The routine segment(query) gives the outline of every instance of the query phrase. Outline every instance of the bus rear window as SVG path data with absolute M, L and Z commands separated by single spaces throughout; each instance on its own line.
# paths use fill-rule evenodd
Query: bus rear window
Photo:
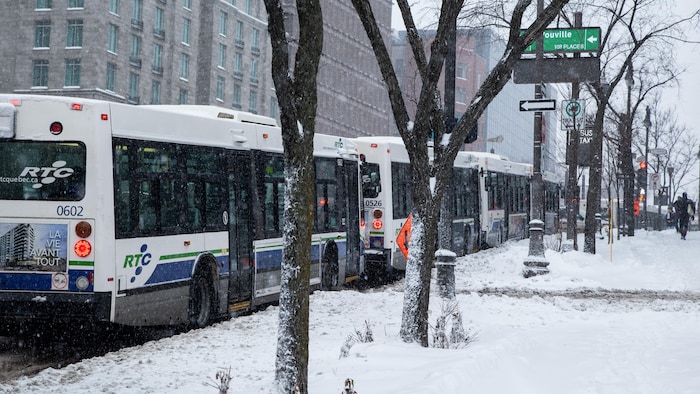
M 83 199 L 85 192 L 85 180 L 86 148 L 82 142 L 46 142 L 24 141 L 2 141 L 0 145 L 0 200 L 35 200 L 58 201 L 78 201 Z

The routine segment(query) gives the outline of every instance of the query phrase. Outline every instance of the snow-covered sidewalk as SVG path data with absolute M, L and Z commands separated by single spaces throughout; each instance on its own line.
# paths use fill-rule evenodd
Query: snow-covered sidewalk
M 550 275 L 524 279 L 521 272 L 529 241 L 525 240 L 458 259 L 456 270 L 457 298 L 466 329 L 476 334 L 476 341 L 464 349 L 444 350 L 403 343 L 398 335 L 403 301 L 402 283 L 368 291 L 317 292 L 311 296 L 309 383 L 310 394 L 341 393 L 345 378 L 353 378 L 358 394 L 428 393 L 553 393 L 698 393 L 700 386 L 700 306 L 698 302 L 634 297 L 617 299 L 550 296 L 480 295 L 481 289 L 508 288 L 519 292 L 579 290 L 642 290 L 683 292 L 696 296 L 700 289 L 700 233 L 692 231 L 684 242 L 673 230 L 660 232 L 637 231 L 636 236 L 615 240 L 611 251 L 605 241 L 598 240 L 596 256 L 574 251 L 562 254 L 547 250 Z M 229 393 L 268 393 L 273 382 L 277 328 L 277 308 L 270 309 L 198 330 L 86 360 L 59 370 L 48 369 L 35 376 L 0 384 L 0 393 L 218 393 L 211 385 L 217 370 L 230 368 L 233 379 Z M 348 336 L 364 328 L 366 320 L 371 325 L 375 342 L 354 344 L 347 357 L 340 358 L 340 352 Z M 431 302 L 431 325 L 435 322 L 443 304 L 433 286 Z

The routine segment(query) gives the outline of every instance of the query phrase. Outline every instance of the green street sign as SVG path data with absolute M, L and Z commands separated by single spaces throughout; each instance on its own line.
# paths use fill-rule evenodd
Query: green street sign
M 597 52 L 599 49 L 601 30 L 599 27 L 591 27 L 587 28 L 557 29 L 546 29 L 543 33 L 543 52 Z M 532 53 L 536 51 L 536 41 L 525 49 L 525 53 Z

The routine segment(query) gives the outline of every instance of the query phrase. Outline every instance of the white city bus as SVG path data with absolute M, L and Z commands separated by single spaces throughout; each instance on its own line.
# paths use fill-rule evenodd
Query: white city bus
M 461 151 L 457 154 L 452 171 L 451 197 L 452 201 L 452 249 L 459 255 L 471 253 L 483 248 L 496 246 L 510 239 L 519 239 L 527 237 L 530 209 L 530 191 L 533 165 L 525 163 L 513 162 L 502 156 L 483 152 Z M 385 276 L 391 276 L 392 272 L 405 270 L 406 261 L 397 244 L 397 237 L 412 210 L 410 163 L 401 137 L 361 137 L 353 140 L 360 155 L 363 190 L 363 230 L 365 266 L 368 274 L 381 280 Z M 558 204 L 556 181 L 548 179 L 545 206 L 546 213 L 556 212 Z M 554 220 L 547 219 L 547 228 L 551 231 L 555 226 Z
M 59 319 L 114 323 L 133 326 L 180 325 L 203 326 L 218 318 L 276 300 L 279 294 L 285 182 L 281 135 L 274 119 L 212 106 L 133 106 L 87 99 L 49 96 L 2 94 L 0 98 L 0 301 L 3 330 Z M 311 284 L 314 288 L 339 286 L 360 274 L 358 157 L 344 138 L 318 134 L 315 139 L 316 200 L 313 232 Z
M 530 206 L 530 181 L 532 177 L 533 168 L 532 164 L 513 162 L 502 156 L 483 152 L 469 152 L 477 158 L 480 177 L 480 212 L 481 240 L 482 246 L 496 246 L 510 239 L 520 239 L 526 237 L 529 220 Z
M 401 137 L 363 137 L 352 139 L 360 155 L 363 184 L 363 230 L 365 267 L 368 275 L 378 281 L 390 279 L 397 272 L 404 272 L 407 260 L 398 248 L 397 236 L 410 215 L 412 207 L 411 180 L 411 171 L 408 155 Z M 468 152 L 458 152 L 453 169 L 452 196 L 452 235 L 453 249 L 460 255 L 471 253 L 479 248 L 479 192 L 477 159 Z

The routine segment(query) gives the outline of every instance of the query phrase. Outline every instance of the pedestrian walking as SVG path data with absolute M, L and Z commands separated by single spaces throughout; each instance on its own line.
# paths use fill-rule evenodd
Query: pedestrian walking
M 678 219 L 678 230 L 681 235 L 681 239 L 685 240 L 689 225 L 690 220 L 694 220 L 695 212 L 695 203 L 687 197 L 687 193 L 683 191 L 682 196 L 680 196 L 674 204 L 674 208 Z
M 666 220 L 667 228 L 670 228 L 675 227 L 675 214 L 672 206 L 668 206 L 666 215 L 665 220 Z

